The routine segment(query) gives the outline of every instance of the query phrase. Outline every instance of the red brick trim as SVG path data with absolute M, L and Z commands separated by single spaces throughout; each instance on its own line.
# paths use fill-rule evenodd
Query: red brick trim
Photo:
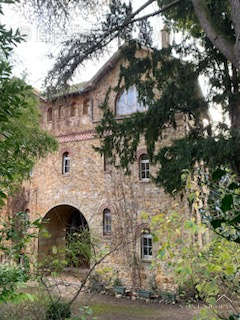
M 141 224 L 136 227 L 136 231 L 134 232 L 136 232 L 136 236 L 137 238 L 141 236 L 143 231 L 146 230 L 150 230 L 149 225 L 148 223 L 143 223 Z
M 147 154 L 147 149 L 146 148 L 142 148 L 138 150 L 137 151 L 136 156 L 136 160 L 139 161 L 140 156 L 143 154 Z
M 73 133 L 73 134 L 57 136 L 56 139 L 57 139 L 59 143 L 63 143 L 79 141 L 83 141 L 93 139 L 96 137 L 96 133 L 95 130 L 88 130 L 77 133 Z
M 62 156 L 66 153 L 70 154 L 68 155 L 71 156 L 71 151 L 70 153 L 69 149 L 63 148 L 61 150 L 61 154 Z
M 102 215 L 104 210 L 105 209 L 109 209 L 111 213 L 111 214 L 115 214 L 116 212 L 116 207 L 112 204 L 108 202 L 106 202 L 102 204 L 98 209 L 99 210 L 97 210 L 100 215 Z

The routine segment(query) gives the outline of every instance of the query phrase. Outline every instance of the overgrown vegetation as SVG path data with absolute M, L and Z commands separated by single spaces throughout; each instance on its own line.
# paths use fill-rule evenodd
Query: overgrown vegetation
M 180 190 L 183 194 L 188 179 L 182 179 L 183 171 L 189 173 L 192 179 L 202 180 L 197 184 L 204 197 L 196 196 L 198 190 L 190 195 L 190 202 L 197 199 L 203 201 L 196 211 L 200 209 L 205 220 L 219 236 L 210 241 L 194 242 L 203 226 L 192 219 L 185 224 L 185 230 L 179 223 L 180 215 L 154 217 L 152 222 L 156 241 L 166 236 L 162 244 L 158 257 L 170 266 L 184 293 L 192 293 L 193 297 L 214 304 L 218 298 L 226 294 L 232 299 L 239 296 L 239 244 L 240 240 L 239 189 L 238 179 L 240 172 L 239 132 L 240 128 L 239 55 L 240 6 L 239 1 L 211 1 L 171 1 L 167 0 L 159 1 L 149 0 L 134 12 L 131 5 L 120 1 L 111 1 L 109 11 L 102 19 L 101 23 L 90 30 L 89 34 L 80 34 L 65 42 L 63 49 L 49 77 L 50 89 L 64 85 L 73 75 L 78 66 L 88 59 L 101 56 L 109 44 L 116 38 L 130 40 L 132 31 L 137 22 L 141 32 L 140 41 L 129 41 L 129 45 L 122 51 L 129 67 L 122 67 L 118 87 L 113 89 L 120 91 L 136 85 L 142 103 L 148 106 L 147 112 L 134 114 L 120 122 L 116 120 L 107 98 L 103 107 L 104 116 L 97 130 L 102 143 L 98 151 L 111 157 L 113 162 L 117 162 L 127 171 L 135 159 L 137 148 L 143 136 L 152 162 L 160 166 L 154 181 L 174 196 Z M 10 118 L 15 119 L 18 110 L 25 106 L 16 102 L 23 92 L 24 83 L 10 79 L 9 65 L 2 61 L 2 75 L 7 74 L 7 83 L 2 76 L 3 97 L 8 103 L 9 91 L 14 98 L 8 108 L 3 108 L 2 114 L 3 124 L 1 132 L 3 137 L 2 159 L 9 155 L 7 162 L 2 165 L 2 180 L 3 190 L 9 186 L 11 182 L 21 180 L 29 171 L 36 156 L 44 154 L 44 150 L 33 149 L 30 141 L 23 145 L 18 141 L 24 140 L 21 134 L 14 136 L 17 126 L 12 128 Z M 164 12 L 164 18 L 169 28 L 183 33 L 183 41 L 160 51 L 152 48 L 141 58 L 136 58 L 136 51 L 151 45 L 150 28 L 147 18 Z M 61 14 L 68 14 L 68 5 L 76 5 L 76 1 L 43 1 L 31 1 L 41 9 L 45 9 L 61 18 Z M 167 128 L 179 129 L 179 116 L 189 124 L 186 134 L 173 141 L 171 145 L 159 147 Z M 229 117 L 229 124 L 223 121 L 216 128 L 208 114 L 208 104 L 221 104 L 225 116 Z M 208 98 L 204 100 L 197 86 L 197 78 L 201 75 L 208 76 L 210 88 Z M 2 27 L 3 39 L 2 43 L 4 55 L 8 56 L 8 49 L 5 42 L 20 42 L 20 34 L 7 34 Z M 148 15 L 139 16 L 143 10 L 154 2 L 160 6 L 157 10 Z M 231 320 L 240 318 L 238 309 L 234 306 L 234 315 L 227 317 Z M 204 167 L 204 175 L 196 173 L 196 166 Z M 160 237 L 155 229 L 160 224 Z M 208 125 L 204 125 L 202 118 L 208 120 Z M 207 186 L 208 190 L 202 188 L 202 183 Z M 221 172 L 216 179 L 215 172 Z M 19 161 L 11 162 L 12 158 Z M 93 5 L 99 2 L 91 1 Z M 180 56 L 185 59 L 175 58 Z M 236 175 L 233 179 L 232 173 Z
M 0 101 L 0 131 L 1 135 L 0 154 L 1 158 L 0 173 L 0 205 L 2 206 L 4 203 L 3 199 L 21 183 L 23 179 L 28 177 L 33 165 L 38 158 L 46 156 L 50 152 L 56 150 L 57 146 L 56 141 L 40 128 L 40 115 L 37 107 L 38 103 L 38 99 L 34 94 L 32 88 L 26 84 L 23 80 L 13 77 L 11 64 L 9 61 L 10 56 L 13 51 L 15 46 L 24 40 L 18 29 L 15 33 L 12 29 L 7 30 L 6 26 L 0 24 L 0 88 L 1 92 Z M 17 2 L 15 1 L 0 0 L 0 15 L 3 15 L 3 4 L 12 4 Z

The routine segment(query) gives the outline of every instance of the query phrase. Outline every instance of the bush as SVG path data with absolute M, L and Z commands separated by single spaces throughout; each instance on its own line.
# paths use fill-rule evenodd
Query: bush
M 61 301 L 53 301 L 49 303 L 46 313 L 46 317 L 45 320 L 62 320 L 67 319 L 71 317 L 71 313 L 70 306 L 69 304 Z
M 32 295 L 32 299 L 28 299 L 20 302 L 5 303 L 1 303 L 0 306 L 0 320 L 18 320 L 22 319 L 27 320 L 44 320 L 46 315 L 46 309 L 49 303 L 46 297 L 45 298 L 42 294 L 38 296 L 36 296 Z

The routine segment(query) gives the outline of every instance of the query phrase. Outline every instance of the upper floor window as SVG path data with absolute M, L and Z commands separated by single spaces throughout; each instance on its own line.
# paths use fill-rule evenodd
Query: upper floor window
M 90 100 L 89 99 L 85 99 L 83 103 L 83 115 L 88 115 L 89 114 L 89 110 Z
M 138 101 L 138 94 L 137 90 L 135 86 L 131 86 L 128 90 L 124 90 L 120 95 L 116 103 L 116 115 L 128 115 L 137 112 L 142 112 L 147 110 L 149 106 L 146 106 L 142 103 Z
M 53 117 L 53 115 L 52 108 L 49 108 L 47 112 L 47 121 L 50 121 L 48 122 L 52 121 Z
M 72 104 L 71 107 L 70 112 L 70 116 L 73 117 L 76 115 L 76 108 L 75 104 Z
M 141 237 L 141 253 L 142 259 L 147 260 L 151 260 L 152 258 L 152 235 L 149 233 L 143 233 Z
M 60 120 L 63 116 L 63 106 L 59 106 L 58 111 L 58 117 Z
M 109 209 L 104 209 L 103 214 L 103 233 L 104 235 L 109 234 L 111 234 L 112 228 L 112 224 L 111 213 Z
M 66 152 L 63 154 L 62 161 L 62 174 L 66 174 L 70 172 L 70 159 L 69 154 L 70 153 Z
M 150 165 L 149 158 L 147 154 L 142 154 L 139 159 L 139 176 L 140 180 L 147 181 L 149 180 L 150 176 Z
M 105 153 L 104 156 L 104 172 L 109 172 L 111 168 L 111 163 L 109 158 Z

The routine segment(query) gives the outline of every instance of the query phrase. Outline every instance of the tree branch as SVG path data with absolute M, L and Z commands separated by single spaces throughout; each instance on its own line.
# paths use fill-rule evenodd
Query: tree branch
M 234 44 L 230 41 L 225 38 L 221 33 L 216 30 L 216 28 L 211 20 L 209 11 L 205 0 L 192 0 L 192 2 L 194 9 L 196 15 L 202 28 L 205 32 L 207 36 L 209 39 L 217 49 L 219 49 L 222 54 L 237 68 L 239 68 L 239 60 L 238 62 L 234 53 Z
M 82 282 L 78 290 L 77 291 L 74 296 L 69 303 L 70 307 L 73 303 L 77 298 L 83 289 L 87 282 L 90 276 L 97 266 L 98 265 L 102 262 L 110 255 L 114 252 L 115 252 L 121 248 L 122 244 L 121 242 L 120 244 L 116 245 L 113 249 L 108 252 L 102 257 L 93 264 L 89 270 L 85 278 Z
M 61 87 L 61 85 L 66 85 L 66 81 L 70 79 L 77 67 L 82 64 L 85 60 L 90 59 L 94 56 L 96 57 L 100 55 L 110 42 L 117 38 L 124 30 L 124 29 L 138 21 L 146 19 L 150 17 L 158 14 L 176 5 L 183 0 L 175 0 L 169 4 L 163 7 L 159 10 L 150 14 L 134 19 L 137 15 L 156 0 L 149 0 L 143 5 L 137 9 L 134 13 L 130 14 L 123 20 L 121 24 L 112 26 L 103 32 L 102 28 L 97 29 L 93 29 L 89 35 L 88 35 L 86 40 L 81 42 L 81 40 L 75 38 L 64 43 L 68 49 L 67 50 L 67 55 L 65 54 L 65 50 L 62 51 L 57 62 L 52 70 L 49 74 L 48 80 L 50 84 L 57 80 L 55 86 L 53 83 L 53 87 Z
M 181 2 L 183 0 L 177 0 L 175 1 L 174 1 L 167 5 L 161 8 L 161 9 L 151 13 L 135 19 L 131 21 L 133 22 L 131 23 L 134 23 L 142 20 L 147 19 L 154 16 L 158 15 L 163 12 L 175 6 Z

